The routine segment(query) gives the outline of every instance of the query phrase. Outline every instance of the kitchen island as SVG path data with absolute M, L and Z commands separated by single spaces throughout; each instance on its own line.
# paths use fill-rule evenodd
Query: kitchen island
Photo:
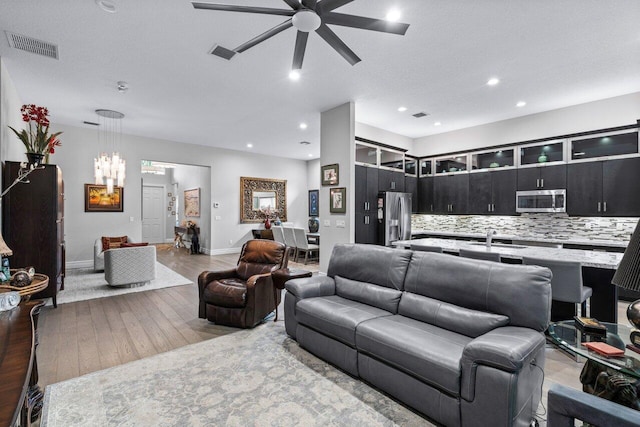
M 590 303 L 591 316 L 606 322 L 617 323 L 617 312 L 618 288 L 610 282 L 623 255 L 622 253 L 535 246 L 516 245 L 493 243 L 489 249 L 483 242 L 474 242 L 452 239 L 426 238 L 420 239 L 398 241 L 394 242 L 394 246 L 408 248 L 413 244 L 443 247 L 444 253 L 457 254 L 461 248 L 472 250 L 499 253 L 506 263 L 521 263 L 523 257 L 531 257 L 543 259 L 572 261 L 581 263 L 583 271 L 583 284 L 593 289 L 593 293 Z M 554 301 L 552 309 L 552 320 L 564 320 L 573 318 L 574 304 L 562 303 Z

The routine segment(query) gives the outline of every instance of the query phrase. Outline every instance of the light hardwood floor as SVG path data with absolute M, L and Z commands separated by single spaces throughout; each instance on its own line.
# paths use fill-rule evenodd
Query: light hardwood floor
M 157 258 L 159 262 L 191 280 L 194 284 L 59 305 L 57 309 L 47 306 L 41 312 L 38 329 L 39 343 L 37 351 L 39 371 L 39 385 L 44 386 L 86 374 L 234 332 L 239 329 L 213 324 L 197 316 L 198 305 L 197 278 L 202 271 L 232 268 L 237 262 L 238 254 L 216 256 L 200 255 L 190 255 L 187 249 L 176 249 L 169 245 L 157 245 Z M 313 271 L 319 270 L 317 261 L 306 265 L 290 262 L 289 267 L 298 267 Z M 279 322 L 284 318 L 280 312 Z

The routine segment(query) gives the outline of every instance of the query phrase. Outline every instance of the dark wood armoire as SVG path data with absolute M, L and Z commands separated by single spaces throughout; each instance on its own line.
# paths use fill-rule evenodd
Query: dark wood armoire
M 28 177 L 29 183 L 19 183 L 2 198 L 2 236 L 14 255 L 9 257 L 11 269 L 34 266 L 36 271 L 49 276 L 49 284 L 47 288 L 31 298 L 52 298 L 54 307 L 57 307 L 56 295 L 63 286 L 65 267 L 64 222 L 64 199 L 62 173 L 60 168 L 55 165 L 44 165 L 43 169 L 32 172 Z M 3 189 L 12 184 L 18 175 L 21 163 L 6 161 L 3 170 Z

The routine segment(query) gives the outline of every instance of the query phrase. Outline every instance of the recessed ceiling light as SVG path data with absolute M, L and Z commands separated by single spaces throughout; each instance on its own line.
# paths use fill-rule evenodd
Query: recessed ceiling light
M 308 125 L 306 123 L 302 122 L 301 124 L 300 122 L 299 128 L 303 130 L 307 129 Z
M 401 18 L 401 14 L 400 10 L 396 9 L 392 9 L 387 12 L 385 19 L 388 21 L 392 22 L 396 22 Z
M 114 2 L 109 0 L 95 0 L 96 5 L 102 9 L 104 11 L 109 13 L 113 13 L 117 12 L 117 8 Z
M 311 154 L 308 154 L 308 157 L 313 157 L 313 154 L 309 153 Z
M 292 70 L 289 74 L 289 78 L 294 81 L 296 81 L 300 79 L 301 75 L 299 70 Z
M 497 84 L 501 81 L 497 78 L 493 77 L 494 78 L 490 78 L 487 82 L 487 85 L 492 86 L 498 85 Z
M 515 105 L 518 107 L 524 107 L 526 104 L 526 102 L 524 101 L 520 101 Z
M 441 122 L 436 122 L 435 121 L 434 126 L 440 126 L 441 124 Z
M 246 144 L 247 148 L 252 148 L 253 146 L 253 144 L 252 143 L 248 143 Z
M 399 113 L 400 112 L 404 112 L 407 111 L 407 107 L 402 106 L 398 108 Z

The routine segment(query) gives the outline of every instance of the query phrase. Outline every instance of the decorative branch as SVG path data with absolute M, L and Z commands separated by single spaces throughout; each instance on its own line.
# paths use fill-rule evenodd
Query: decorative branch
M 25 162 L 20 163 L 20 168 L 18 172 L 18 176 L 9 187 L 6 188 L 0 195 L 0 200 L 16 185 L 19 183 L 23 183 L 27 184 L 31 182 L 27 178 L 33 171 L 37 170 L 44 169 L 44 166 L 39 165 L 35 164 L 28 164 Z

